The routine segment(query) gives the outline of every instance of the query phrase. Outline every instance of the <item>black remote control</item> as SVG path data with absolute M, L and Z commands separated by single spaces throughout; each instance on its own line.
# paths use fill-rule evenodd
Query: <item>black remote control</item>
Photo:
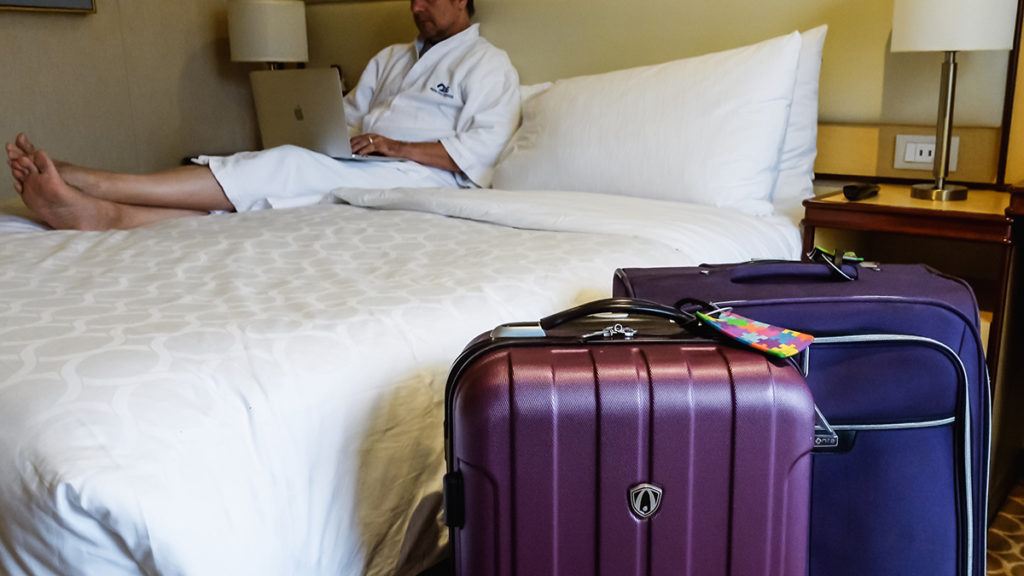
M 878 184 L 863 183 L 847 184 L 843 188 L 843 193 L 846 198 L 851 201 L 857 201 L 866 199 L 877 195 L 879 188 Z

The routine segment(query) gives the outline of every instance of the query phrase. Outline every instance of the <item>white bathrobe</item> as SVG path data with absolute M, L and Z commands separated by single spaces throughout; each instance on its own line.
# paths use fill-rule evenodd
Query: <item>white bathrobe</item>
M 462 171 L 457 174 L 411 162 L 344 162 L 299 147 L 285 146 L 257 152 L 245 152 L 226 157 L 200 157 L 196 161 L 208 165 L 237 211 L 315 203 L 336 187 L 388 188 L 401 187 L 485 187 L 490 185 L 494 162 L 518 125 L 520 116 L 519 76 L 505 53 L 480 36 L 477 24 L 437 44 L 420 56 L 421 42 L 391 46 L 378 53 L 367 66 L 356 88 L 346 96 L 345 105 L 350 134 L 374 132 L 395 140 L 414 142 L 440 142 Z

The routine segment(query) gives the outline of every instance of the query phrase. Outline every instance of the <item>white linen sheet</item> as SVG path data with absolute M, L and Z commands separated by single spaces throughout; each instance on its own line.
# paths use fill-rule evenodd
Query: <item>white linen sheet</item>
M 792 223 L 723 212 L 713 208 L 619 197 L 531 192 L 410 190 L 377 192 L 338 190 L 336 197 L 394 210 L 376 210 L 341 204 L 176 220 L 133 231 L 87 232 L 38 231 L 24 227 L 0 234 L 0 574 L 352 575 L 393 573 L 407 520 L 419 499 L 440 489 L 444 384 L 450 364 L 469 339 L 501 322 L 531 320 L 608 293 L 616 267 L 687 265 L 761 258 L 796 258 L 800 240 Z M 436 210 L 459 218 L 411 210 Z

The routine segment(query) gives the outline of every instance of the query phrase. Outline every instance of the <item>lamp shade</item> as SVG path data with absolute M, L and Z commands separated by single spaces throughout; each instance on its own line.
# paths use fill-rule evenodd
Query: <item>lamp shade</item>
M 894 0 L 892 41 L 890 49 L 894 52 L 919 51 L 953 51 L 1008 50 L 1012 48 L 1017 10 L 1017 0 Z
M 295 62 L 304 62 L 308 60 L 305 12 L 305 4 L 300 0 L 233 0 L 229 2 L 228 15 L 231 60 L 242 62 L 265 62 L 272 63 Z

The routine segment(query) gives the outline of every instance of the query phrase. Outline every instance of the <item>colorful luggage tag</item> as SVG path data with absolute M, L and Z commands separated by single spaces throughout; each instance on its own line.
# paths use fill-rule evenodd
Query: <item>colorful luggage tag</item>
M 729 308 L 706 312 L 697 312 L 697 316 L 708 326 L 745 345 L 776 357 L 787 358 L 797 355 L 808 347 L 815 340 L 811 335 L 771 325 L 747 318 L 734 313 Z

